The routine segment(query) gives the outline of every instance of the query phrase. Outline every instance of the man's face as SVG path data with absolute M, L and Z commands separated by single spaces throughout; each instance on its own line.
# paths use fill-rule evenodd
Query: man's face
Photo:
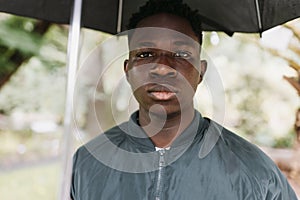
M 200 47 L 197 37 L 188 21 L 183 18 L 169 14 L 163 13 L 148 17 L 139 22 L 138 27 L 132 34 L 129 45 L 130 50 L 129 59 L 125 61 L 124 68 L 128 81 L 133 89 L 134 95 L 140 105 L 140 109 L 149 112 L 152 106 L 151 112 L 154 114 L 165 114 L 171 115 L 177 113 L 182 112 L 186 109 L 193 109 L 193 97 L 198 85 L 201 81 L 206 69 L 206 63 L 200 61 Z M 155 104 L 163 107 L 164 111 L 161 113 L 163 109 L 153 109 Z

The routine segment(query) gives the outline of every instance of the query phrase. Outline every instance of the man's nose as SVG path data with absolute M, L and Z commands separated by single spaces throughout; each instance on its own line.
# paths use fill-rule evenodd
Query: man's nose
M 170 57 L 166 55 L 160 55 L 156 61 L 157 62 L 153 63 L 154 66 L 152 67 L 150 71 L 150 75 L 153 77 L 176 77 L 178 72 L 172 66 L 172 59 L 175 59 Z M 174 66 L 174 63 L 173 64 Z

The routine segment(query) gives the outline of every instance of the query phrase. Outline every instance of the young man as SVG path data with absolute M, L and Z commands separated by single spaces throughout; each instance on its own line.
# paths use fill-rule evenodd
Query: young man
M 124 70 L 128 81 L 139 104 L 139 110 L 132 115 L 129 121 L 113 128 L 96 138 L 79 149 L 74 156 L 71 196 L 73 200 L 124 199 L 151 199 L 190 200 L 194 199 L 215 200 L 243 200 L 247 199 L 268 200 L 295 200 L 296 196 L 280 171 L 272 161 L 256 147 L 210 120 L 202 117 L 200 113 L 194 109 L 193 98 L 198 85 L 202 81 L 206 68 L 206 62 L 200 60 L 200 53 L 202 37 L 198 15 L 180 1 L 174 0 L 151 0 L 131 19 L 130 28 L 137 28 L 129 32 L 129 59 L 124 62 Z

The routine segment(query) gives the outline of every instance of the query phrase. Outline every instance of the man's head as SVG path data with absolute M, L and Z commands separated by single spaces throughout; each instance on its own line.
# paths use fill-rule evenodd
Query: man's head
M 167 13 L 182 17 L 186 19 L 190 24 L 194 32 L 198 38 L 198 42 L 202 45 L 202 37 L 201 20 L 201 16 L 199 15 L 197 10 L 192 10 L 187 4 L 183 3 L 182 4 L 182 0 L 149 0 L 144 6 L 140 7 L 139 12 L 133 14 L 129 21 L 127 28 L 130 30 L 130 29 L 134 29 L 138 27 L 139 22 L 148 17 L 159 13 Z
M 134 92 L 135 97 L 140 105 L 140 111 L 151 112 L 155 114 L 159 114 L 161 110 L 169 115 L 179 113 L 186 110 L 193 111 L 193 97 L 198 85 L 202 81 L 206 68 L 206 62 L 200 60 L 200 44 L 201 28 L 196 32 L 190 21 L 186 16 L 196 15 L 185 4 L 181 4 L 180 1 L 162 0 L 151 0 L 140 10 L 144 13 L 134 15 L 130 25 L 136 29 L 130 30 L 129 39 L 129 59 L 125 61 L 124 68 L 127 78 Z M 164 6 L 164 8 L 158 7 L 151 7 L 151 2 L 157 5 Z M 155 105 L 160 105 L 163 109 L 154 110 Z M 146 8 L 153 8 L 148 12 Z M 166 9 L 168 6 L 175 9 Z M 178 9 L 182 11 L 177 13 Z

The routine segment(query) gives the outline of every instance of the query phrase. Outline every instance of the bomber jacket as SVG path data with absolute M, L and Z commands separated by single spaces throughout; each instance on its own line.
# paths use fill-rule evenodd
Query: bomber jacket
M 273 161 L 257 147 L 208 118 L 203 118 L 199 112 L 195 110 L 195 116 L 189 127 L 179 135 L 169 148 L 156 148 L 137 122 L 137 111 L 132 115 L 129 121 L 114 127 L 97 137 L 78 149 L 73 158 L 73 166 L 71 190 L 71 199 L 76 200 L 296 200 L 297 198 L 284 176 Z

